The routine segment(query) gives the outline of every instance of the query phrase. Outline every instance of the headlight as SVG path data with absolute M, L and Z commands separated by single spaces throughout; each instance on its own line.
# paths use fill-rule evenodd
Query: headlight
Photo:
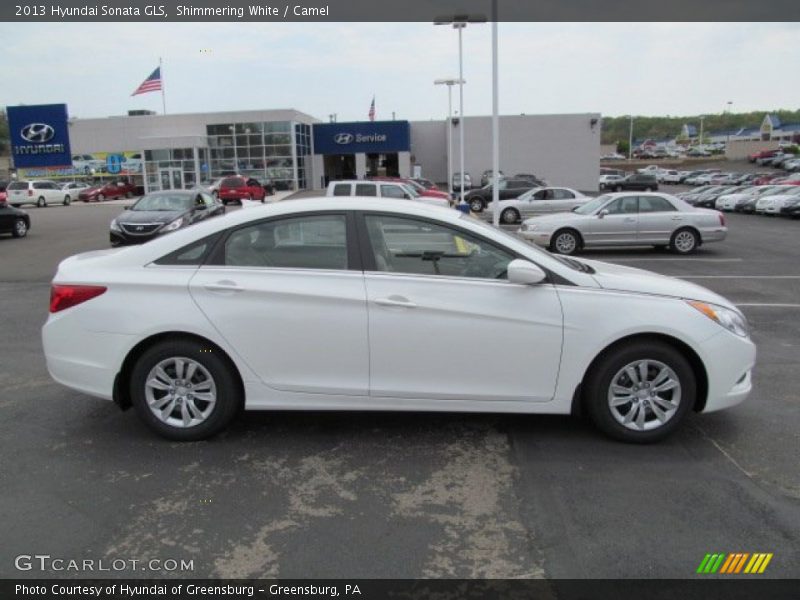
M 733 333 L 745 338 L 749 337 L 749 329 L 745 317 L 736 311 L 715 305 L 698 301 L 687 301 L 688 304 Z
M 521 229 L 523 231 L 534 231 L 539 228 L 538 224 L 533 223 L 529 223 L 523 222 Z
M 173 231 L 181 227 L 183 223 L 183 216 L 173 221 L 167 225 L 162 229 L 162 232 L 166 232 Z
M 110 229 L 113 231 L 117 232 L 121 232 L 121 228 L 118 224 L 116 219 L 115 219 L 111 221 L 110 225 Z

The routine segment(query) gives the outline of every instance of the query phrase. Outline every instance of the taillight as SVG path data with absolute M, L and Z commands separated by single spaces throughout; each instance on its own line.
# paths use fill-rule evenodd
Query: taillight
M 719 215 L 720 226 L 726 226 L 726 221 L 725 216 L 724 214 L 720 212 Z
M 53 284 L 51 288 L 50 305 L 49 309 L 50 313 L 55 313 L 68 308 L 72 307 L 96 297 L 104 293 L 108 289 L 103 286 L 71 285 L 57 285 Z

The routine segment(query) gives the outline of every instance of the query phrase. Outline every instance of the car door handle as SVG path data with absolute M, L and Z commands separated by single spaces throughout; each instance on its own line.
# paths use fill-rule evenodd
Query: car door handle
M 241 287 L 235 283 L 231 281 L 219 281 L 219 282 L 207 284 L 204 286 L 206 290 L 213 292 L 240 292 L 245 289 Z
M 408 300 L 405 298 L 397 296 L 391 296 L 393 297 L 376 299 L 375 304 L 382 306 L 398 307 L 411 308 L 416 308 L 417 304 Z
M 679 216 L 675 216 L 671 217 L 671 220 L 676 221 L 682 221 L 683 219 L 683 217 Z

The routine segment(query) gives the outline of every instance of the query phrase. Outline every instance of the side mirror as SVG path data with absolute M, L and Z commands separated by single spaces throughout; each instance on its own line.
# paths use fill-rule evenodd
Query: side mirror
M 542 269 L 533 263 L 522 259 L 515 259 L 508 264 L 507 271 L 507 277 L 510 283 L 525 285 L 531 285 L 540 283 L 546 279 L 547 275 Z
M 609 212 L 607 209 L 603 209 L 597 214 L 598 218 L 603 219 L 605 216 L 609 214 Z

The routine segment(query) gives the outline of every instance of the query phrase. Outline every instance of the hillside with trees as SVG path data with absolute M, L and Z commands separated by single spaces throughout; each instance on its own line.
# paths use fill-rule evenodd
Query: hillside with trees
M 785 110 L 739 113 L 710 114 L 704 116 L 704 128 L 705 132 L 724 130 L 735 130 L 760 126 L 766 114 L 776 114 L 782 122 L 789 123 L 800 122 L 800 110 L 793 111 Z M 700 124 L 700 116 L 661 117 L 655 116 L 634 116 L 634 139 L 658 139 L 678 136 L 684 124 L 695 125 L 699 131 Z M 627 142 L 629 136 L 630 116 L 604 117 L 602 121 L 602 144 L 612 144 L 618 142 Z

